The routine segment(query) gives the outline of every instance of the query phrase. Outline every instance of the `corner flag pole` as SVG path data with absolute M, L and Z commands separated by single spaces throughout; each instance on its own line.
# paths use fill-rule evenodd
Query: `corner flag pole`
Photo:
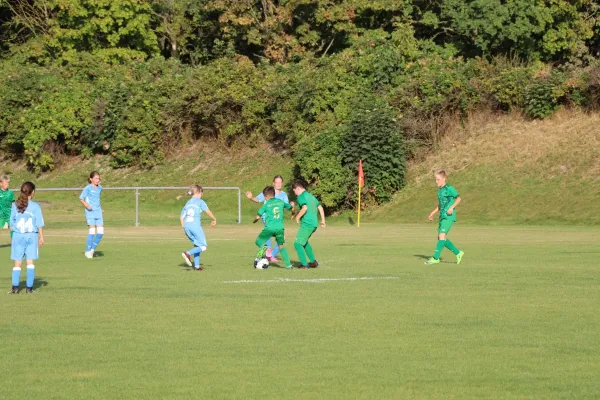
M 358 175 L 358 212 L 357 223 L 357 227 L 360 227 L 361 203 L 361 196 L 362 188 L 364 185 L 364 176 L 362 164 L 362 160 L 359 160 Z

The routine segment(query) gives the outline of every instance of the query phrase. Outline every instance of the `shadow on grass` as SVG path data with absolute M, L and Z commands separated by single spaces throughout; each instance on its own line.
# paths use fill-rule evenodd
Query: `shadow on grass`
M 178 265 L 183 271 L 188 272 L 200 272 L 200 270 L 196 270 L 193 266 L 191 267 L 189 266 L 185 263 L 181 263 Z M 206 268 L 207 264 L 201 264 L 200 263 L 201 267 Z M 210 264 L 207 265 L 210 266 Z
M 12 247 L 11 246 L 10 242 L 9 244 L 0 244 L 0 248 Z
M 356 224 L 353 218 L 352 217 L 348 217 L 348 223 L 351 225 L 356 225 Z
M 36 290 L 37 290 L 40 288 L 45 287 L 49 285 L 48 281 L 47 281 L 42 277 L 36 277 L 34 281 L 33 289 Z
M 104 252 L 102 251 L 95 251 L 94 253 L 94 257 L 104 257 Z
M 430 257 L 430 256 L 419 254 L 414 254 L 416 255 L 412 255 L 416 258 L 428 260 Z M 446 261 L 442 258 L 440 258 L 440 264 L 456 264 L 456 262 L 448 261 Z

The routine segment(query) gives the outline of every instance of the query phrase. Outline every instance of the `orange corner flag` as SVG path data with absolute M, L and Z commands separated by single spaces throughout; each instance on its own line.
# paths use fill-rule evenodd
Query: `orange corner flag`
M 359 161 L 358 176 L 358 181 L 359 187 L 363 187 L 364 185 L 364 174 L 362 164 L 362 160 Z
M 361 202 L 361 194 L 362 188 L 364 185 L 364 174 L 362 164 L 362 160 L 359 160 L 358 177 L 358 210 L 357 227 L 360 227 Z

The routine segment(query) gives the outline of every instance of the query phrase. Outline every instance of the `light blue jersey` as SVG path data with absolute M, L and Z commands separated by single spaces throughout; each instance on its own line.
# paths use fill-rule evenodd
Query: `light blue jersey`
M 202 212 L 205 212 L 209 209 L 205 201 L 199 198 L 191 198 L 185 205 L 182 210 L 181 215 L 184 219 L 184 227 L 195 227 L 201 225 L 201 216 Z
M 81 200 L 83 200 L 91 206 L 92 210 L 85 209 L 85 215 L 86 221 L 89 226 L 103 226 L 103 216 L 102 209 L 100 201 L 100 196 L 103 189 L 101 185 L 95 188 L 92 184 L 88 184 L 83 190 L 79 198 Z
M 30 200 L 27 207 L 24 212 L 18 212 L 16 204 L 13 204 L 11 211 L 10 223 L 11 229 L 15 232 L 12 240 L 11 251 L 11 259 L 19 261 L 25 258 L 30 260 L 34 260 L 38 259 L 38 233 L 40 228 L 44 227 L 44 222 L 41 208 L 38 203 Z
M 100 200 L 100 196 L 103 189 L 100 184 L 96 189 L 92 184 L 88 184 L 83 190 L 79 198 L 81 200 L 85 200 L 85 202 L 89 204 L 92 208 L 91 212 L 101 212 L 102 210 Z
M 278 194 L 276 194 L 275 198 L 283 201 L 289 204 L 289 199 L 287 194 L 283 191 L 282 191 Z M 261 192 L 260 194 L 256 196 L 256 198 L 260 203 L 264 203 L 265 201 L 265 197 L 263 193 Z
M 201 226 L 201 213 L 207 211 L 208 207 L 205 201 L 199 198 L 191 198 L 185 205 L 182 210 L 181 215 L 184 219 L 184 231 L 186 235 L 194 245 L 194 246 L 206 249 L 207 244 L 205 235 Z

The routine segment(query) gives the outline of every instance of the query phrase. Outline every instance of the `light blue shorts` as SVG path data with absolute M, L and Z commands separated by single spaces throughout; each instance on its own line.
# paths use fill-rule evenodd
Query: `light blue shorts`
M 29 260 L 36 260 L 39 258 L 38 249 L 38 233 L 19 233 L 15 232 L 12 239 L 11 250 L 11 259 L 15 261 L 20 261 L 24 259 Z
M 184 231 L 187 236 L 194 245 L 196 247 L 202 247 L 202 246 L 206 247 L 207 245 L 206 238 L 203 229 L 198 227 L 192 228 L 184 227 Z
M 88 226 L 102 226 L 104 225 L 103 220 L 103 216 L 102 212 L 93 211 L 91 212 L 86 212 L 85 214 L 86 222 Z

